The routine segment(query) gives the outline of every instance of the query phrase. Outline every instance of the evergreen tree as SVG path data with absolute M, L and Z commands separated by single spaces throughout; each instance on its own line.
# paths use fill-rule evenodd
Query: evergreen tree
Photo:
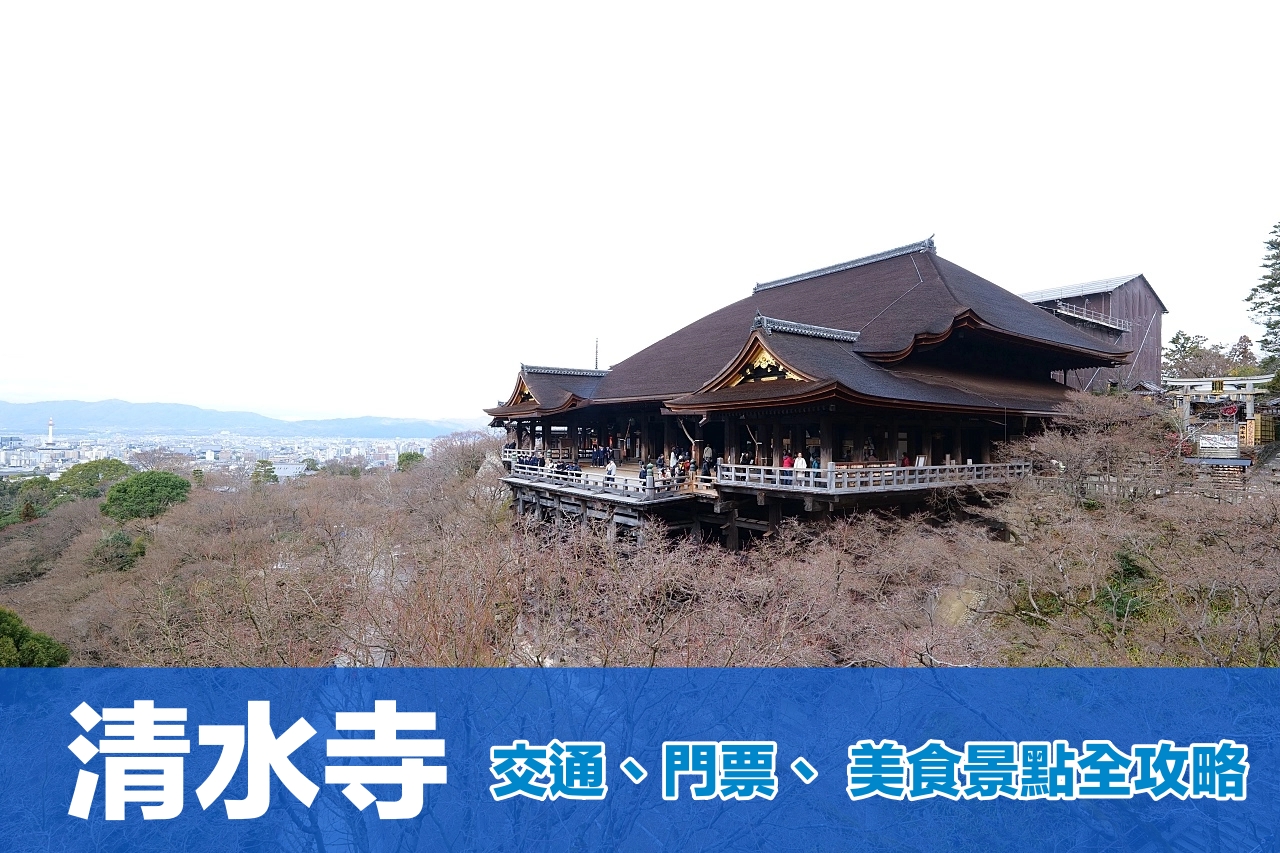
M 1264 333 L 1259 342 L 1264 354 L 1276 355 L 1280 353 L 1280 222 L 1272 230 L 1270 239 L 1265 242 L 1267 250 L 1262 266 L 1265 271 L 1258 284 L 1254 285 L 1246 299 L 1250 312 L 1264 328 Z
M 422 453 L 411 451 L 399 453 L 397 461 L 397 470 L 402 472 L 408 470 L 425 459 L 425 457 Z
M 0 607 L 0 667 L 54 667 L 66 665 L 70 659 L 70 653 L 67 647 L 46 635 L 32 631 L 16 613 Z
M 57 482 L 57 489 L 63 493 L 85 498 L 100 497 L 112 483 L 122 480 L 135 472 L 133 468 L 118 460 L 114 459 L 103 459 L 77 464 L 64 471 Z
M 268 483 L 279 483 L 279 478 L 275 471 L 273 463 L 269 460 L 258 460 L 250 476 L 251 483 L 256 486 L 262 486 Z
M 187 480 L 174 474 L 161 471 L 146 471 L 132 476 L 114 485 L 108 490 L 107 497 L 101 506 L 101 511 L 121 522 L 137 518 L 153 518 L 164 512 L 169 506 L 186 500 L 191 486 Z

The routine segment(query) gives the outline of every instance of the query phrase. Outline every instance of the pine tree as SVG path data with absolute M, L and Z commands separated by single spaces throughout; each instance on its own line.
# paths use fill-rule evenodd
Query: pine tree
M 1266 272 L 1260 279 L 1259 283 L 1254 285 L 1246 299 L 1250 312 L 1264 328 L 1264 333 L 1259 342 L 1262 351 L 1266 354 L 1275 355 L 1280 354 L 1280 222 L 1272 230 L 1270 239 L 1265 242 L 1267 250 L 1262 267 Z
M 268 483 L 279 483 L 279 478 L 275 471 L 273 463 L 269 460 L 258 460 L 250 476 L 251 483 L 256 486 L 261 487 Z

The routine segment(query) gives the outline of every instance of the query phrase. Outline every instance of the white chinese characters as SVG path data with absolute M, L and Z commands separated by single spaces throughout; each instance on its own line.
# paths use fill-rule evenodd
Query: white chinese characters
M 105 775 L 103 806 L 106 820 L 125 820 L 127 804 L 137 804 L 145 821 L 176 818 L 184 810 L 184 759 L 192 750 L 185 731 L 188 711 L 184 708 L 156 708 L 154 700 L 135 700 L 130 708 L 104 708 L 100 714 L 84 702 L 70 714 L 87 735 L 105 722 L 97 745 L 81 734 L 68 747 L 84 766 L 103 755 L 102 773 L 80 769 L 67 814 L 88 820 L 100 782 Z M 426 784 L 445 784 L 448 772 L 442 764 L 426 764 L 422 759 L 444 757 L 444 739 L 399 738 L 399 731 L 435 730 L 434 712 L 398 712 L 396 700 L 375 700 L 373 712 L 337 712 L 334 727 L 339 731 L 371 731 L 373 738 L 338 738 L 327 740 L 326 755 L 344 762 L 325 766 L 325 784 L 340 784 L 345 797 L 362 811 L 376 801 L 380 819 L 405 819 L 421 815 Z M 301 717 L 278 735 L 272 724 L 270 701 L 248 701 L 244 725 L 199 725 L 199 746 L 221 748 L 214 768 L 194 792 L 203 810 L 212 806 L 224 793 L 243 765 L 246 796 L 222 801 L 228 820 L 246 820 L 265 816 L 271 804 L 271 781 L 273 774 L 289 794 L 309 809 L 321 789 L 294 765 L 293 754 L 316 734 L 315 728 Z M 399 786 L 399 799 L 379 801 L 364 785 Z M 374 763 L 351 764 L 347 759 L 375 759 Z M 378 760 L 398 758 L 396 765 Z

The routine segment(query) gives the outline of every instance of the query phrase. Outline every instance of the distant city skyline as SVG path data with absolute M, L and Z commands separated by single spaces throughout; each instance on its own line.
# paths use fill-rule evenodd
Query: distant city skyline
M 489 421 L 485 416 L 453 419 L 405 419 L 370 416 L 353 418 L 286 420 L 270 418 L 254 412 L 216 410 L 181 404 L 137 404 L 116 400 L 95 402 L 65 401 L 41 401 L 19 404 L 0 400 L 0 434 L 22 433 L 28 436 L 44 430 L 47 421 L 59 424 L 63 431 L 75 434 L 98 433 L 134 433 L 159 432 L 189 435 L 227 430 L 248 435 L 271 436 L 352 436 L 370 438 L 414 437 L 427 438 L 462 430 L 481 428 Z
M 365 418 L 377 418 L 434 421 L 475 421 L 483 418 L 483 412 L 479 417 L 473 412 L 459 412 L 456 417 L 447 416 L 426 418 L 400 417 L 372 412 L 364 412 L 357 414 L 328 415 L 305 412 L 285 415 L 255 410 L 248 407 L 226 407 L 206 406 L 184 400 L 126 400 L 116 397 L 107 397 L 96 399 L 72 399 L 68 398 L 56 399 L 50 398 L 18 399 L 16 394 L 7 399 L 0 395 L 0 404 L 7 403 L 26 405 L 77 403 L 91 404 L 98 403 L 121 403 L 137 405 L 192 406 L 205 410 L 229 413 L 247 413 L 284 421 L 294 422 L 320 420 L 345 420 Z
M 1016 293 L 1142 272 L 1168 307 L 1165 338 L 1181 329 L 1225 344 L 1257 333 L 1242 300 L 1259 276 L 1265 238 L 1280 217 L 1280 184 L 1267 105 L 1274 101 L 1273 34 L 1280 29 L 1280 3 L 1246 3 L 1196 9 L 1152 4 L 815 4 L 789 9 L 765 5 L 428 4 L 354 9 L 297 2 L 111 5 L 73 2 L 0 7 L 0 274 L 4 332 L 0 401 L 107 400 L 171 402 L 292 419 L 374 416 L 434 419 L 474 417 L 514 383 L 520 362 L 575 368 L 612 365 L 765 282 L 935 236 L 940 255 Z

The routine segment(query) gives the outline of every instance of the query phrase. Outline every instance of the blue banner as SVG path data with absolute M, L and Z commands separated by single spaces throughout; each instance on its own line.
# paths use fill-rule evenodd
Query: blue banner
M 826 851 L 1270 851 L 1280 824 L 1280 672 L 1252 670 L 512 670 L 11 670 L 0 670 L 0 849 L 19 851 L 572 851 L 747 850 Z

